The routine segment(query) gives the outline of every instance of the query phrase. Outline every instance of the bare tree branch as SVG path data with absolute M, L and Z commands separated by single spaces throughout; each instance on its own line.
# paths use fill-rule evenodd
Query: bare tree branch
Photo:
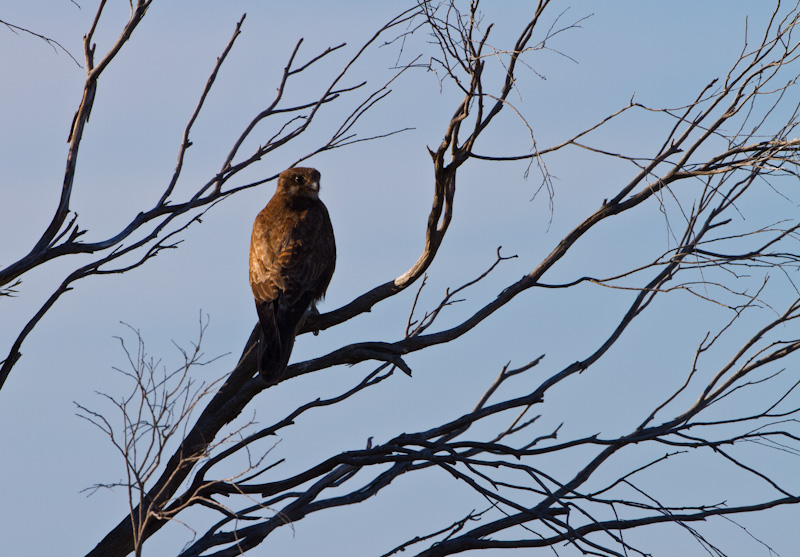
M 3 364 L 0 386 L 20 357 L 23 341 L 60 297 L 85 276 L 126 273 L 180 244 L 183 232 L 223 199 L 276 178 L 242 180 L 243 172 L 310 131 L 311 122 L 349 97 L 354 103 L 334 121 L 332 132 L 291 158 L 299 163 L 323 152 L 399 133 L 406 127 L 359 136 L 364 116 L 391 98 L 397 80 L 420 68 L 434 72 L 449 109 L 431 157 L 424 235 L 415 262 L 398 276 L 360 294 L 336 310 L 307 318 L 302 332 L 330 329 L 369 312 L 384 311 L 393 296 L 410 311 L 391 335 L 352 338 L 317 357 L 291 363 L 281 381 L 316 372 L 337 373 L 336 366 L 371 362 L 331 393 L 305 398 L 261 424 L 252 419 L 235 422 L 256 400 L 277 392 L 256 373 L 254 328 L 238 361 L 218 383 L 197 383 L 189 371 L 207 362 L 200 347 L 208 321 L 201 318 L 199 339 L 188 349 L 181 349 L 182 364 L 168 368 L 147 353 L 141 333 L 134 329 L 136 349 L 120 339 L 126 362 L 119 370 L 132 384 L 126 396 L 99 395 L 114 415 L 79 403 L 77 412 L 106 436 L 125 464 L 122 478 L 89 489 L 125 488 L 130 509 L 88 555 L 108 557 L 136 553 L 170 521 L 184 521 L 189 509 L 203 510 L 215 523 L 192 536 L 180 556 L 239 555 L 265 544 L 276 531 L 313 515 L 391 496 L 388 486 L 406 486 L 425 472 L 480 499 L 480 505 L 457 508 L 439 524 L 386 543 L 386 556 L 412 549 L 419 555 L 440 556 L 491 548 L 555 548 L 564 544 L 585 555 L 649 555 L 646 545 L 626 532 L 669 523 L 713 555 L 725 552 L 697 523 L 721 517 L 773 551 L 736 516 L 800 503 L 796 481 L 783 470 L 763 464 L 763 455 L 800 456 L 800 380 L 793 374 L 800 349 L 799 221 L 788 191 L 800 176 L 800 107 L 790 94 L 798 78 L 800 2 L 788 7 L 778 3 L 756 39 L 750 34 L 729 69 L 668 109 L 635 101 L 545 144 L 531 112 L 548 108 L 522 104 L 522 73 L 538 75 L 530 56 L 542 50 L 551 51 L 587 18 L 564 24 L 564 13 L 550 15 L 550 0 L 537 0 L 503 37 L 477 1 L 420 1 L 383 24 L 348 55 L 345 42 L 308 54 L 301 38 L 291 45 L 273 97 L 253 114 L 221 156 L 217 171 L 179 196 L 195 122 L 208 107 L 210 92 L 244 25 L 243 15 L 215 63 L 182 134 L 175 167 L 152 205 L 107 237 L 90 240 L 70 207 L 78 153 L 101 77 L 145 16 L 150 1 L 132 2 L 130 18 L 104 56 L 96 60 L 94 40 L 106 3 L 102 0 L 84 43 L 87 78 L 72 128 L 64 184 L 56 213 L 29 253 L 0 272 L 0 296 L 11 296 L 24 274 L 57 258 L 91 255 L 66 277 L 22 328 Z M 591 324 L 591 335 L 556 345 L 528 350 L 522 357 L 502 358 L 480 392 L 467 402 L 451 387 L 443 413 L 419 426 L 389 425 L 390 433 L 318 453 L 300 463 L 293 454 L 278 454 L 273 436 L 295 434 L 299 420 L 332 414 L 385 386 L 397 368 L 411 376 L 429 372 L 407 357 L 443 345 L 464 346 L 473 333 L 504 322 L 509 311 L 566 291 L 577 300 L 585 291 L 610 295 L 601 317 L 577 302 L 559 309 L 568 326 Z M 458 175 L 469 165 L 526 160 L 536 166 L 553 201 L 552 156 L 585 152 L 624 164 L 590 208 L 534 258 L 488 253 L 481 271 L 452 281 L 442 295 L 428 303 L 433 267 L 454 217 Z M 684 499 L 650 478 L 685 478 L 698 462 L 731 468 L 758 488 L 724 498 L 705 492 Z M 394 44 L 403 56 L 417 38 L 426 44 L 377 86 L 354 76 L 355 64 L 376 46 Z M 603 134 L 609 126 L 643 114 L 659 122 L 636 150 L 615 148 Z M 644 374 L 650 366 L 670 371 L 653 393 L 628 393 L 613 374 L 616 367 Z M 588 384 L 598 407 L 621 414 L 613 429 L 596 426 L 593 408 L 567 412 L 557 407 L 566 396 L 585 401 Z M 512 122 L 526 137 L 520 151 L 496 152 L 490 134 Z M 680 316 L 668 323 L 703 323 L 698 337 L 680 348 L 661 318 L 672 311 Z M 636 254 L 624 252 L 653 214 L 664 222 L 664 244 L 637 242 Z M 299 98 L 289 100 L 290 83 L 324 69 L 332 75 Z M 786 214 L 760 214 L 758 203 L 767 193 L 788 207 Z M 556 320 L 538 307 L 530 314 L 537 328 L 553 327 Z M 607 250 L 590 262 L 579 256 L 585 248 Z M 524 265 L 523 276 L 502 274 L 514 265 Z M 246 148 L 268 126 L 267 141 Z M 653 366 L 667 349 L 677 356 Z M 645 344 L 635 356 L 629 349 L 632 342 Z

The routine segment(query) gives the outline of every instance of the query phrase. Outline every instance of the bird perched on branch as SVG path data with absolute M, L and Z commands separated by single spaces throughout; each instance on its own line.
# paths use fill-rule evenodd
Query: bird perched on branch
M 283 376 L 294 344 L 294 339 L 308 312 L 315 310 L 315 303 L 324 297 L 335 268 L 336 250 L 333 230 L 327 209 L 319 198 L 320 172 L 311 168 L 291 168 L 280 173 L 276 192 L 265 208 L 257 215 L 253 227 L 250 250 L 249 273 L 260 325 L 260 335 L 258 349 L 258 369 L 265 381 L 276 382 Z

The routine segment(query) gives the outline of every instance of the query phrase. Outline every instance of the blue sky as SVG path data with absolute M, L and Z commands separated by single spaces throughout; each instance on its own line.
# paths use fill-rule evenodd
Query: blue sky
M 182 235 L 184 243 L 126 275 L 86 278 L 60 299 L 22 346 L 23 355 L 0 394 L 1 478 L 0 542 L 7 555 L 84 554 L 123 517 L 128 502 L 123 491 L 101 491 L 88 498 L 82 489 L 122 477 L 122 463 L 102 434 L 75 415 L 75 403 L 111 411 L 95 393 L 123 394 L 127 386 L 112 368 L 125 365 L 116 335 L 133 342 L 124 321 L 142 332 L 148 351 L 174 367 L 181 359 L 172 342 L 185 346 L 196 339 L 198 315 L 211 316 L 202 347 L 208 356 L 230 354 L 194 372 L 209 382 L 230 370 L 256 320 L 247 278 L 247 252 L 252 219 L 273 193 L 272 182 L 226 199 Z M 156 2 L 124 50 L 103 77 L 81 149 L 72 205 L 89 240 L 104 238 L 158 199 L 171 175 L 183 129 L 209 73 L 243 12 L 248 12 L 242 32 L 195 127 L 177 195 L 184 196 L 214 175 L 242 128 L 274 94 L 277 76 L 297 39 L 303 37 L 303 58 L 342 41 L 349 45 L 330 62 L 339 64 L 402 3 L 322 2 Z M 635 99 L 650 106 L 683 106 L 736 60 L 747 28 L 760 29 L 769 13 L 753 3 L 581 1 L 552 4 L 546 21 L 582 22 L 527 58 L 534 71 L 521 71 L 514 103 L 530 124 L 540 147 L 559 143 Z M 314 414 L 299 422 L 275 449 L 300 466 L 401 432 L 428 428 L 469 409 L 508 360 L 518 366 L 546 352 L 545 364 L 527 379 L 526 387 L 590 352 L 630 301 L 628 294 L 586 286 L 573 292 L 530 291 L 472 331 L 463 342 L 408 357 L 415 377 L 396 375 L 371 392 L 345 404 L 338 415 Z M 459 99 L 448 84 L 441 92 L 435 75 L 419 69 L 398 80 L 391 95 L 364 118 L 358 133 L 369 135 L 409 127 L 409 132 L 319 155 L 307 163 L 322 171 L 322 196 L 332 215 L 338 246 L 337 270 L 321 310 L 332 310 L 374 286 L 404 273 L 419 256 L 429 206 L 431 167 L 425 146 L 436 147 Z M 556 181 L 553 213 L 534 170 L 525 178 L 526 163 L 469 163 L 459 175 L 455 218 L 420 301 L 427 309 L 437 304 L 445 289 L 473 279 L 492 263 L 497 245 L 520 258 L 508 261 L 443 316 L 440 328 L 459 322 L 533 267 L 574 226 L 633 174 L 633 166 L 572 149 L 547 159 Z M 69 57 L 35 38 L 0 27 L 0 157 L 4 174 L 0 215 L 0 267 L 24 255 L 52 217 L 63 178 L 69 126 L 80 99 L 84 73 Z M 701 304 L 688 320 L 679 295 L 662 301 L 623 339 L 600 368 L 553 393 L 542 408 L 541 432 L 564 422 L 564 436 L 618 432 L 683 380 L 698 341 L 728 315 L 721 307 Z M 395 485 L 370 503 L 308 518 L 276 535 L 270 547 L 276 554 L 309 555 L 323 551 L 332 532 L 343 532 L 342 554 L 375 555 L 461 517 L 423 495 L 433 493 L 468 510 L 486 505 L 481 498 L 432 471 L 409 486 Z M 605 225 L 547 276 L 552 283 L 587 274 L 610 274 L 671 245 L 658 206 Z M 81 38 L 91 24 L 95 5 L 50 0 L 3 5 L 0 19 L 54 38 L 82 62 Z M 318 356 L 352 341 L 400 339 L 414 295 L 409 291 L 356 320 L 315 337 L 298 338 L 294 360 Z M 364 364 L 301 377 L 262 394 L 251 411 L 260 424 L 270 423 L 306 400 L 337 393 L 356 382 L 372 367 Z M 71 269 L 85 258 L 48 263 L 26 276 L 16 298 L 1 298 L 0 343 L 4 356 L 16 334 Z M 651 154 L 668 124 L 652 115 L 636 113 L 591 136 L 593 144 L 637 155 Z M 319 120 L 305 138 L 252 168 L 241 180 L 256 180 L 281 171 L 339 124 L 338 108 Z M 732 469 L 699 468 L 693 478 L 650 478 L 690 495 L 701 485 L 727 500 L 733 488 L 757 488 Z M 748 529 L 786 557 L 798 545 L 796 531 L 778 526 L 797 522 L 798 510 L 788 509 L 745 519 Z M 509 112 L 476 147 L 477 152 L 521 154 L 530 150 L 525 127 Z M 703 554 L 699 545 L 674 525 L 646 530 L 654 555 Z M 520 25 L 529 2 L 484 3 L 487 18 L 498 20 L 493 39 L 504 46 Z M 397 44 L 371 51 L 356 68 L 350 81 L 385 82 L 398 55 Z M 737 527 L 719 521 L 703 527 L 727 543 L 732 555 L 764 555 L 766 550 Z M 98 52 L 106 50 L 127 16 L 127 2 L 112 2 L 97 35 Z M 144 547 L 154 554 L 174 554 L 193 534 L 173 523 Z M 774 196 L 759 200 L 745 218 L 767 222 L 797 209 Z M 299 98 L 332 71 L 324 69 L 289 93 Z M 778 300 L 791 289 L 783 277 L 775 276 Z M 394 510 L 375 521 L 384 504 Z M 574 463 L 553 461 L 552 466 L 567 469 Z M 342 101 L 342 111 L 363 97 Z

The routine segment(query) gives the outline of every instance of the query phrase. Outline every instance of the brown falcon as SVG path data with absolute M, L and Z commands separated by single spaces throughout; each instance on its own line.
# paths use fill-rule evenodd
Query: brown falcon
M 280 174 L 276 192 L 265 208 L 256 217 L 252 233 L 249 264 L 250 280 L 260 323 L 260 334 L 258 350 L 258 368 L 263 378 L 271 382 L 279 380 L 285 371 L 293 346 L 296 332 L 315 303 L 324 297 L 335 267 L 336 251 L 333 229 L 327 209 L 319 198 L 320 172 L 311 168 L 290 168 Z

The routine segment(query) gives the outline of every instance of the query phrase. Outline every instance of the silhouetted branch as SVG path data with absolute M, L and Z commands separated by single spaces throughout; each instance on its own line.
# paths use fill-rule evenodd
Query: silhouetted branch
M 694 523 L 800 503 L 800 493 L 787 470 L 764 465 L 763 455 L 800 456 L 800 380 L 792 374 L 800 348 L 799 221 L 790 203 L 787 217 L 761 214 L 757 201 L 800 177 L 800 108 L 790 100 L 800 46 L 793 29 L 800 21 L 800 3 L 788 8 L 779 3 L 755 43 L 749 37 L 729 69 L 671 108 L 650 107 L 635 100 L 578 130 L 567 130 L 548 145 L 538 137 L 531 111 L 549 108 L 512 102 L 522 71 L 534 72 L 528 55 L 554 46 L 586 18 L 563 25 L 563 13 L 550 18 L 550 0 L 534 1 L 512 35 L 500 36 L 482 12 L 480 1 L 419 1 L 383 25 L 348 57 L 344 43 L 307 55 L 301 38 L 291 45 L 273 97 L 252 115 L 221 156 L 218 171 L 177 198 L 193 126 L 206 108 L 211 90 L 243 27 L 243 15 L 214 66 L 182 134 L 176 166 L 154 204 L 105 238 L 92 239 L 70 208 L 78 150 L 103 71 L 127 43 L 150 4 L 139 0 L 114 45 L 97 61 L 93 39 L 106 3 L 102 0 L 84 44 L 87 79 L 72 129 L 64 186 L 56 214 L 29 254 L 0 271 L 0 296 L 11 295 L 25 273 L 56 258 L 87 255 L 23 327 L 3 364 L 1 382 L 20 357 L 22 343 L 64 292 L 85 276 L 125 273 L 178 246 L 184 231 L 219 201 L 276 177 L 240 182 L 241 173 L 309 131 L 311 122 L 349 96 L 355 103 L 333 124 L 333 132 L 290 159 L 300 162 L 322 152 L 398 133 L 406 128 L 359 137 L 357 127 L 369 111 L 390 101 L 394 81 L 418 68 L 435 71 L 449 109 L 431 156 L 425 221 L 415 223 L 425 240 L 408 269 L 326 314 L 309 316 L 302 332 L 326 330 L 370 312 L 386 315 L 389 298 L 405 295 L 410 312 L 390 335 L 349 338 L 318 356 L 290 364 L 281 382 L 314 372 L 337 373 L 336 366 L 376 362 L 344 376 L 333 394 L 307 396 L 263 423 L 234 421 L 260 397 L 279 396 L 258 374 L 255 362 L 256 328 L 245 343 L 241 357 L 220 386 L 195 383 L 188 370 L 204 363 L 199 340 L 171 372 L 147 356 L 138 330 L 136 351 L 123 344 L 132 391 L 123 397 L 102 396 L 119 418 L 79 404 L 79 414 L 106 434 L 126 465 L 124 479 L 92 488 L 120 486 L 127 489 L 131 510 L 88 554 L 106 557 L 140 553 L 147 540 L 189 509 L 202 510 L 216 522 L 182 548 L 180 556 L 240 555 L 267 542 L 274 532 L 312 515 L 385 497 L 425 473 L 486 503 L 457 508 L 438 525 L 386 542 L 386 556 L 415 548 L 418 555 L 437 556 L 491 548 L 552 548 L 564 544 L 585 555 L 649 555 L 641 537 L 629 540 L 626 531 L 669 522 L 709 551 L 724 554 Z M 594 207 L 579 215 L 561 237 L 540 239 L 538 256 L 488 255 L 482 270 L 465 279 L 434 264 L 455 215 L 456 184 L 469 164 L 526 160 L 535 163 L 552 198 L 551 156 L 587 152 L 622 163 L 625 171 L 606 181 Z M 385 424 L 381 434 L 331 449 L 311 443 L 314 455 L 278 454 L 272 436 L 296 434 L 299 420 L 331 415 L 386 386 L 397 368 L 416 377 L 451 364 L 446 356 L 426 365 L 407 356 L 443 345 L 458 347 L 478 339 L 482 350 L 497 352 L 491 327 L 525 336 L 525 359 L 502 358 L 480 392 L 467 401 L 452 384 L 435 394 L 449 403 L 424 422 Z M 402 53 L 421 34 L 426 46 L 378 87 L 353 76 L 355 63 L 377 45 L 398 43 Z M 703 490 L 687 498 L 672 487 L 698 470 L 696 462 L 732 469 L 758 487 L 723 499 Z M 663 123 L 634 153 L 613 147 L 599 132 L 642 113 Z M 488 130 L 503 130 L 510 120 L 526 135 L 522 153 L 493 153 Z M 664 243 L 638 241 L 642 224 L 655 214 L 664 221 Z M 428 305 L 422 292 L 433 273 L 444 273 L 453 286 Z M 302 98 L 288 100 L 292 80 L 333 68 L 330 77 L 302 90 Z M 684 347 L 669 325 L 698 325 L 705 327 Z M 646 376 L 654 387 L 635 391 L 619 370 Z M 585 292 L 610 294 L 600 310 L 583 304 Z M 620 415 L 612 427 L 598 425 L 601 410 Z M 543 299 L 561 294 L 572 303 L 548 305 Z M 525 265 L 522 277 L 503 275 L 513 265 Z M 267 125 L 266 141 L 245 152 Z M 508 323 L 508 313 L 525 308 L 524 318 Z M 785 278 L 792 288 L 777 289 L 774 283 Z M 587 261 L 584 249 L 604 250 Z M 565 342 L 537 346 L 559 335 Z M 657 380 L 650 368 L 670 372 Z M 494 226 L 488 220 L 464 226 Z

